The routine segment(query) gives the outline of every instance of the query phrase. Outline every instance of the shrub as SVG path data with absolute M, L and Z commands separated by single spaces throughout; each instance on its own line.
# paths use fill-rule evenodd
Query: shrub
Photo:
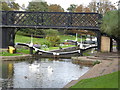
M 60 37 L 57 35 L 52 36 L 48 35 L 47 37 L 46 35 L 46 39 L 50 42 L 50 46 L 55 46 L 53 47 L 59 46 L 60 42 Z
M 59 46 L 60 42 L 60 39 L 58 30 L 50 29 L 46 31 L 46 38 L 50 44 L 50 46 L 55 46 L 53 47 Z
M 101 62 L 97 60 L 92 64 L 95 65 L 100 63 Z

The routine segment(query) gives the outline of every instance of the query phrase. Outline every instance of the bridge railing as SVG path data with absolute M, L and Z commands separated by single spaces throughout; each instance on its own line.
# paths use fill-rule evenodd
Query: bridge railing
M 86 28 L 92 29 L 93 28 L 98 28 L 99 26 L 99 24 L 100 14 L 96 13 L 80 13 L 64 12 L 32 12 L 18 11 L 0 11 L 1 12 L 2 12 L 2 20 L 0 20 L 3 23 L 0 23 L 0 25 L 5 26 L 3 25 L 19 26 L 19 27 L 23 26 L 27 26 L 30 27 L 28 26 L 44 27 L 61 27 L 68 28 L 66 27 L 70 28 L 69 27 L 75 28 L 75 27 L 83 29 Z

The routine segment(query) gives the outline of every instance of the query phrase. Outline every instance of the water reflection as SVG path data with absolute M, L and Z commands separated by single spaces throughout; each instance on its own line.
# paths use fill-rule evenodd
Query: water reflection
M 31 60 L 29 61 L 13 62 L 4 61 L 2 64 L 3 73 L 2 71 L 3 87 L 6 88 L 12 88 L 10 87 L 17 88 L 61 88 L 66 85 L 66 84 L 72 80 L 76 80 L 77 79 L 86 72 L 90 69 L 90 68 L 86 66 L 82 66 L 77 64 L 72 63 L 70 59 L 52 60 L 47 58 L 41 58 L 43 59 Z

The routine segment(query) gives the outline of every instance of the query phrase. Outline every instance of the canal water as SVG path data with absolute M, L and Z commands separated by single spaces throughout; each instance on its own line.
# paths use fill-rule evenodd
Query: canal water
M 0 78 L 0 81 L 2 81 L 2 87 L 5 88 L 62 88 L 68 83 L 72 80 L 76 80 L 77 79 L 84 74 L 90 69 L 90 67 L 77 64 L 74 64 L 71 59 L 62 59 L 56 60 L 49 58 L 42 58 L 40 59 L 31 60 L 19 61 L 3 61 L 2 64 L 2 78 Z

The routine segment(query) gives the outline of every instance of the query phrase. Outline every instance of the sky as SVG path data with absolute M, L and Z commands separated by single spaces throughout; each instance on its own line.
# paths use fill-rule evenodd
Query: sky
M 77 5 L 83 4 L 84 6 L 88 5 L 92 0 L 43 0 L 46 1 L 50 5 L 50 4 L 57 4 L 59 5 L 66 10 L 70 6 L 70 4 L 76 4 Z M 30 1 L 32 1 L 32 0 L 15 0 L 16 2 L 19 3 L 19 5 L 25 4 L 26 7 Z M 118 0 L 108 0 L 112 2 L 112 4 L 117 2 Z M 39 1 L 39 0 L 36 0 Z M 99 1 L 99 0 L 98 1 Z M 116 4 L 115 4 L 116 5 Z M 117 7 L 117 6 L 116 7 Z

